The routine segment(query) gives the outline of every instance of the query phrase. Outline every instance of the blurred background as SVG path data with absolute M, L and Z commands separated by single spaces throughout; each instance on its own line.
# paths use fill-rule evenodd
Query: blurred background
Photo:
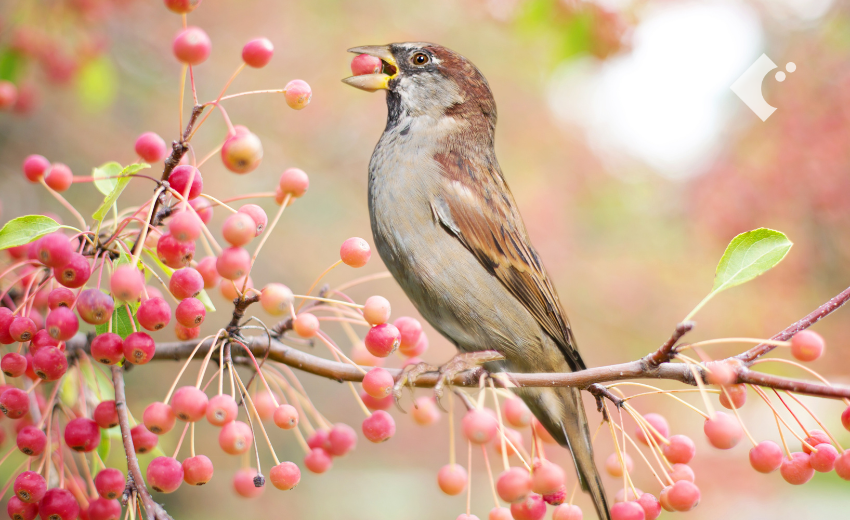
M 222 197 L 273 190 L 281 170 L 294 165 L 310 174 L 310 192 L 286 211 L 258 263 L 256 286 L 279 280 L 299 292 L 338 257 L 339 244 L 351 235 L 371 239 L 366 198 L 367 163 L 385 122 L 384 94 L 368 95 L 339 83 L 350 74 L 348 47 L 408 40 L 439 42 L 469 57 L 488 78 L 498 105 L 497 153 L 535 244 L 554 281 L 589 366 L 630 361 L 656 348 L 711 287 L 715 267 L 728 241 L 737 234 L 761 226 L 784 231 L 795 244 L 785 261 L 764 277 L 720 295 L 699 313 L 692 340 L 726 336 L 768 337 L 844 289 L 850 277 L 850 8 L 838 0 L 599 1 L 543 0 L 310 0 L 252 0 L 208 2 L 188 16 L 213 39 L 212 58 L 194 69 L 200 100 L 213 100 L 240 60 L 241 46 L 252 37 L 269 37 L 276 53 L 269 67 L 240 74 L 229 92 L 283 87 L 290 79 L 301 78 L 313 86 L 313 102 L 301 112 L 290 110 L 281 95 L 248 96 L 225 102 L 233 124 L 245 124 L 264 141 L 264 163 L 251 175 L 235 177 L 215 157 L 202 168 L 206 192 Z M 170 141 L 178 136 L 179 67 L 170 46 L 181 21 L 157 0 L 5 0 L 0 7 L 0 78 L 17 84 L 20 97 L 12 110 L 0 112 L 0 197 L 3 222 L 18 215 L 51 212 L 70 222 L 70 215 L 20 173 L 21 160 L 33 152 L 67 164 L 81 177 L 105 161 L 133 162 L 135 137 L 150 130 Z M 464 497 L 445 497 L 436 486 L 436 471 L 449 460 L 447 420 L 423 429 L 393 409 L 399 433 L 379 447 L 360 439 L 358 449 L 321 476 L 305 473 L 296 491 L 281 492 L 269 487 L 258 500 L 239 499 L 229 483 L 241 460 L 220 453 L 212 426 L 199 427 L 198 451 L 212 456 L 217 474 L 206 487 L 157 496 L 176 519 L 276 518 L 299 519 L 452 519 L 466 510 Z M 691 435 L 697 442 L 696 474 L 703 502 L 688 518 L 839 518 L 846 515 L 848 483 L 820 473 L 804 488 L 789 487 L 778 474 L 758 475 L 748 466 L 746 441 L 728 453 L 712 449 L 704 439 L 699 416 L 658 396 L 637 400 L 638 410 L 664 412 L 674 432 Z M 763 123 L 728 87 L 764 52 L 783 70 L 789 61 L 798 67 L 781 83 L 769 73 L 762 94 L 777 111 Z M 850 384 L 847 311 L 840 311 L 814 328 L 827 338 L 828 354 L 812 366 L 834 382 Z M 358 426 L 362 416 L 346 388 L 306 374 L 301 379 L 326 417 Z M 128 373 L 131 410 L 138 418 L 147 403 L 160 399 L 179 367 L 166 362 Z M 392 300 L 394 316 L 418 315 L 392 280 L 384 279 L 351 290 L 357 301 L 378 293 Z M 779 440 L 771 415 L 752 393 L 742 415 L 754 436 Z M 472 510 L 483 519 L 493 504 L 479 452 L 474 455 Z M 193 139 L 194 152 L 201 158 L 219 145 L 227 129 L 216 112 Z M 806 400 L 844 444 L 850 441 L 839 420 L 840 402 Z M 102 197 L 90 184 L 78 184 L 65 193 L 84 215 L 95 210 Z M 384 269 L 376 253 L 364 269 L 337 268 L 326 280 L 333 285 Z M 427 326 L 431 347 L 422 358 L 443 364 L 455 349 Z M 276 430 L 272 435 L 280 458 L 301 462 L 302 454 L 291 436 Z M 125 194 L 122 203 L 142 203 L 153 187 L 140 179 Z M 204 327 L 216 328 L 230 319 L 225 300 L 216 293 L 217 314 L 208 316 Z M 645 492 L 659 493 L 650 473 L 636 461 L 635 480 Z M 719 358 L 743 350 L 732 344 L 709 352 Z M 603 434 L 596 449 L 601 462 L 612 450 Z M 769 364 L 763 369 L 798 378 L 804 374 Z M 569 468 L 566 452 L 551 447 L 548 454 Z M 175 431 L 160 441 L 166 453 L 177 444 Z M 622 482 L 605 475 L 612 496 Z M 578 498 L 587 518 L 593 517 L 588 500 Z M 115 444 L 110 462 L 120 466 L 120 452 Z M 265 198 L 260 203 L 271 215 L 277 207 Z M 16 463 L 0 468 L 4 483 Z M 342 345 L 346 336 L 328 326 Z M 8 434 L 3 451 L 14 443 Z

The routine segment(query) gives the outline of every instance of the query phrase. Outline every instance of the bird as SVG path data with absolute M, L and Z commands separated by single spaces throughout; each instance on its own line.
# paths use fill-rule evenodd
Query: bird
M 485 370 L 533 373 L 577 371 L 586 369 L 572 330 L 550 278 L 530 240 L 517 205 L 504 178 L 495 153 L 496 104 L 486 78 L 473 63 L 460 54 L 436 43 L 407 42 L 350 48 L 349 52 L 377 57 L 382 63 L 380 72 L 346 78 L 342 82 L 367 92 L 386 91 L 387 123 L 369 162 L 368 203 L 374 244 L 385 265 L 424 319 L 465 354 L 497 350 L 505 359 L 484 363 Z M 600 519 L 611 520 L 606 497 L 595 462 L 588 423 L 579 388 L 525 388 L 514 389 L 557 442 L 570 450 L 582 489 L 590 495 Z

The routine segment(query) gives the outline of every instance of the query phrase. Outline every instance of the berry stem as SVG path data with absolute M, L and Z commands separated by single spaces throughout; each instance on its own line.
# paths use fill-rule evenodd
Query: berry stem
M 134 247 L 133 255 L 131 266 L 137 266 L 140 254 L 144 247 L 144 243 L 147 237 L 148 225 L 144 225 L 140 230 L 139 238 Z M 156 206 L 155 201 L 157 201 L 164 188 L 160 186 L 155 191 L 153 197 L 150 202 L 146 221 L 144 222 L 150 223 L 153 217 L 154 210 Z
M 378 273 L 361 277 L 355 279 L 345 283 L 332 290 L 331 292 L 341 292 L 354 286 L 373 281 L 389 278 L 393 275 L 387 271 L 382 272 Z
M 57 201 L 71 213 L 77 220 L 80 224 L 82 230 L 88 227 L 85 220 L 79 212 L 59 193 L 49 187 L 43 177 L 39 181 Z M 77 230 L 75 231 L 81 232 L 81 230 Z
M 285 93 L 287 89 L 273 89 L 269 90 L 263 90 L 249 91 L 228 95 L 229 96 L 220 97 L 218 101 L 222 101 L 239 97 L 247 95 L 261 94 L 280 93 Z
M 791 433 L 795 437 L 803 444 L 813 451 L 817 451 L 814 447 L 807 443 L 803 437 L 799 436 L 778 412 L 778 411 L 774 406 L 765 392 L 757 386 L 751 384 L 751 388 L 762 398 L 772 411 L 774 414 L 776 419 L 782 423 Z
M 500 504 L 491 467 L 489 460 L 488 454 L 485 446 L 481 445 L 482 454 L 484 459 L 491 490 L 494 499 L 495 507 L 499 508 L 501 504 Z M 504 453 L 504 446 L 503 451 Z
M 748 430 L 745 425 L 738 411 L 732 398 L 729 394 L 726 386 L 722 385 L 721 389 L 733 411 L 736 417 L 744 432 L 754 447 L 758 444 Z
M 788 341 L 784 341 L 769 339 L 765 339 L 741 337 L 732 337 L 728 338 L 720 338 L 701 341 L 689 344 L 680 345 L 676 347 L 675 351 L 680 352 L 684 350 L 696 347 L 708 345 L 728 343 L 749 343 L 764 344 L 773 346 L 790 347 L 791 343 Z
M 256 260 L 266 241 L 279 221 L 290 200 L 290 194 L 287 194 L 283 202 L 280 206 L 271 224 L 267 227 L 257 248 L 252 256 L 250 265 L 248 271 L 245 275 L 242 290 L 243 293 L 247 286 L 247 282 Z
M 250 422 L 250 414 L 252 411 L 257 420 L 257 424 L 262 432 L 268 446 L 270 450 L 276 465 L 281 464 L 275 452 L 266 430 L 263 425 L 249 392 L 248 391 L 237 372 L 236 379 L 240 387 L 243 399 L 247 401 L 250 406 L 250 409 L 247 414 Z M 259 457 L 258 459 L 258 471 L 259 469 Z M 251 425 L 253 430 L 253 422 Z
M 829 429 L 824 425 L 814 412 L 791 392 L 785 391 L 785 393 L 795 401 L 809 413 L 809 414 L 828 436 L 831 440 L 842 453 L 845 451 L 842 446 L 838 443 L 837 439 L 833 436 Z
M 341 259 L 335 262 L 321 273 L 306 292 L 304 296 L 295 295 L 296 298 L 300 298 L 303 300 L 331 301 L 343 305 L 354 306 L 358 308 L 362 308 L 364 307 L 337 300 L 328 300 L 323 298 L 313 297 L 309 296 L 320 281 L 321 279 L 337 266 L 343 263 Z M 306 301 L 302 301 L 296 309 L 296 311 L 299 311 Z
M 467 440 L 468 448 L 467 473 L 467 493 L 466 514 L 470 516 L 471 504 L 471 491 L 472 469 L 472 452 L 471 441 Z
M 176 459 L 189 428 L 190 424 L 195 424 L 187 422 L 184 426 L 184 428 L 179 439 L 172 458 Z

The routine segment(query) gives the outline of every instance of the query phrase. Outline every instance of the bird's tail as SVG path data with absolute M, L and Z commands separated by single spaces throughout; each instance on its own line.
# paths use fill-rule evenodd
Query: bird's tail
M 610 513 L 604 489 L 595 463 L 589 426 L 581 396 L 581 390 L 574 388 L 552 388 L 548 389 L 538 389 L 537 395 L 524 395 L 523 397 L 538 419 L 552 436 L 563 446 L 570 450 L 582 489 L 591 496 L 600 520 L 611 520 Z

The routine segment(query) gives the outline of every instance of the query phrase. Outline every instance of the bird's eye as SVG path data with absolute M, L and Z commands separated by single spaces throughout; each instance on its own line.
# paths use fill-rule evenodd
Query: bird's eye
M 424 53 L 415 53 L 411 59 L 412 63 L 420 66 L 429 63 L 430 59 L 428 55 Z

